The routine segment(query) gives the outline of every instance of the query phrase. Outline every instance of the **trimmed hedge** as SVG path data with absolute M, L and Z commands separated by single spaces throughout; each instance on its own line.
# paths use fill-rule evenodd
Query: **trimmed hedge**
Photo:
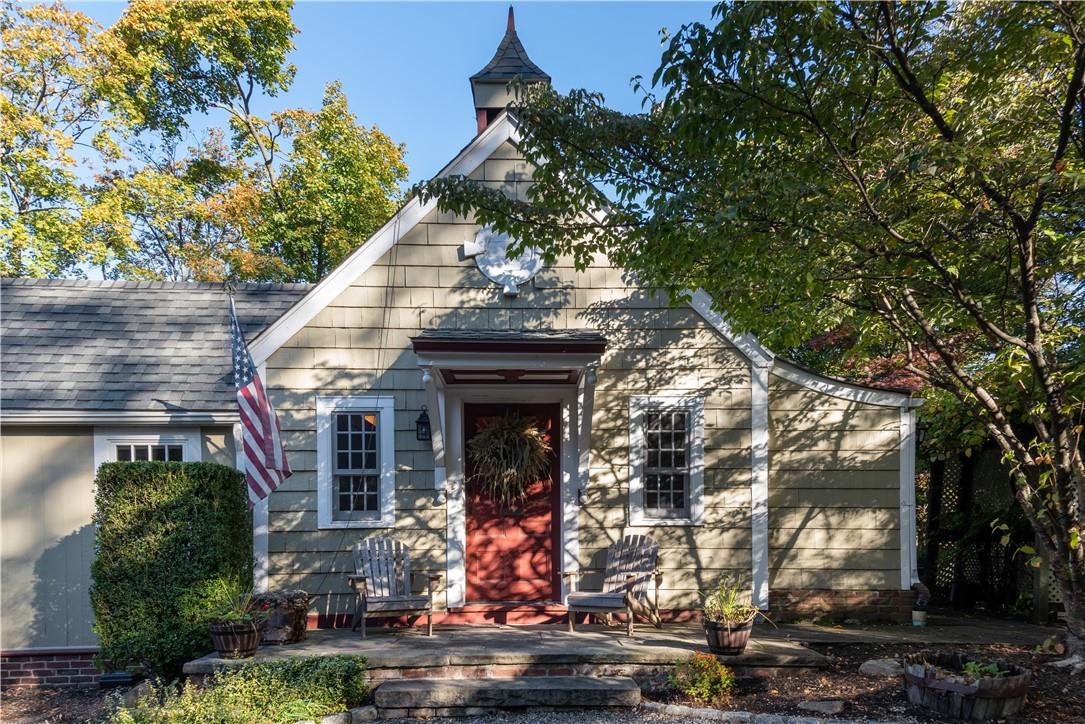
M 184 603 L 192 599 L 191 593 L 214 579 L 228 578 L 252 579 L 252 531 L 243 475 L 231 468 L 211 463 L 124 462 L 101 464 L 96 481 L 96 555 L 92 568 L 91 601 L 95 616 L 94 629 L 101 641 L 100 659 L 110 668 L 143 666 L 169 679 L 180 674 L 182 664 L 213 649 L 206 623 L 196 623 Z
M 110 717 L 112 724 L 154 724 L 160 722 L 179 724 L 247 724 L 251 722 L 293 723 L 302 720 L 316 721 L 325 715 L 344 712 L 365 702 L 369 693 L 365 680 L 366 658 L 358 656 L 338 655 L 246 664 L 238 668 L 219 671 L 202 688 L 190 682 L 183 687 L 149 685 L 132 707 L 117 707 Z

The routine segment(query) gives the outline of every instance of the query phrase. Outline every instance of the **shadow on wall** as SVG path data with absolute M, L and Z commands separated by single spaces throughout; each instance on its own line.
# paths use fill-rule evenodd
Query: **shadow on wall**
M 574 304 L 572 289 L 524 284 L 518 297 L 508 297 L 477 270 L 473 261 L 463 259 L 457 280 L 446 289 L 416 289 L 407 304 L 400 300 L 404 289 L 397 273 L 408 265 L 398 261 L 399 246 L 389 251 L 387 266 L 381 265 L 369 273 L 386 273 L 386 279 L 366 278 L 376 292 L 365 304 L 375 304 L 379 317 L 373 320 L 356 308 L 331 308 L 334 327 L 318 328 L 323 343 L 313 345 L 323 353 L 335 354 L 288 364 L 278 370 L 278 379 L 300 372 L 308 376 L 305 389 L 285 387 L 269 374 L 270 396 L 280 415 L 289 456 L 296 476 L 283 485 L 294 497 L 271 496 L 269 555 L 272 587 L 303 587 L 316 598 L 310 612 L 328 620 L 352 612 L 356 599 L 347 586 L 346 575 L 353 571 L 350 548 L 358 539 L 388 534 L 410 545 L 415 571 L 447 572 L 447 532 L 443 506 L 436 506 L 437 491 L 433 490 L 433 453 L 431 443 L 416 441 L 413 422 L 427 402 L 420 369 L 408 339 L 426 328 L 484 330 L 572 328 L 563 312 Z M 396 393 L 396 529 L 364 528 L 316 531 L 315 437 L 311 415 L 318 395 Z M 438 598 L 443 596 L 448 580 L 442 580 Z
M 23 642 L 18 648 L 73 646 L 97 646 L 97 640 L 92 631 L 93 617 L 89 596 L 91 563 L 94 555 L 94 525 L 87 524 L 42 551 L 34 565 L 34 574 L 31 582 L 33 593 L 33 618 L 23 636 L 19 637 Z

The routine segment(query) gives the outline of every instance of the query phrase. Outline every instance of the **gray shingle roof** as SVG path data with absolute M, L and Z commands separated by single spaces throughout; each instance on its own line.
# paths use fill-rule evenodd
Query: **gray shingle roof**
M 203 411 L 233 410 L 234 403 L 228 323 L 228 297 L 222 284 L 162 282 L 108 282 L 73 280 L 7 279 L 0 282 L 0 402 L 4 409 Z M 287 310 L 312 287 L 304 284 L 241 284 L 234 291 L 240 324 L 249 340 Z
M 550 76 L 540 69 L 528 56 L 515 30 L 513 11 L 510 6 L 507 31 L 490 62 L 469 79 L 475 81 L 506 82 L 518 77 L 526 81 L 551 81 Z

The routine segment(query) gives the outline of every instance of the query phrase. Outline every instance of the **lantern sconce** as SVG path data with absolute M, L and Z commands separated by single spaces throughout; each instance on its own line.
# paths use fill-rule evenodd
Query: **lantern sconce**
M 421 441 L 431 441 L 431 423 L 426 406 L 423 406 L 420 414 L 416 420 L 416 440 Z

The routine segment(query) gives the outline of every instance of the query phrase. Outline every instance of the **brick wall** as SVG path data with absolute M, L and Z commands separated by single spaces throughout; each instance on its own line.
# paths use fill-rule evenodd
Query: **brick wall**
M 97 686 L 101 672 L 96 667 L 93 660 L 97 653 L 96 649 L 60 651 L 44 649 L 40 651 L 24 652 L 5 652 L 0 655 L 0 689 L 19 687 L 64 687 L 81 688 Z
M 769 615 L 774 621 L 783 622 L 800 619 L 843 620 L 850 619 L 866 622 L 881 622 L 904 623 L 910 622 L 915 593 L 909 590 L 841 590 L 819 589 L 770 589 Z

